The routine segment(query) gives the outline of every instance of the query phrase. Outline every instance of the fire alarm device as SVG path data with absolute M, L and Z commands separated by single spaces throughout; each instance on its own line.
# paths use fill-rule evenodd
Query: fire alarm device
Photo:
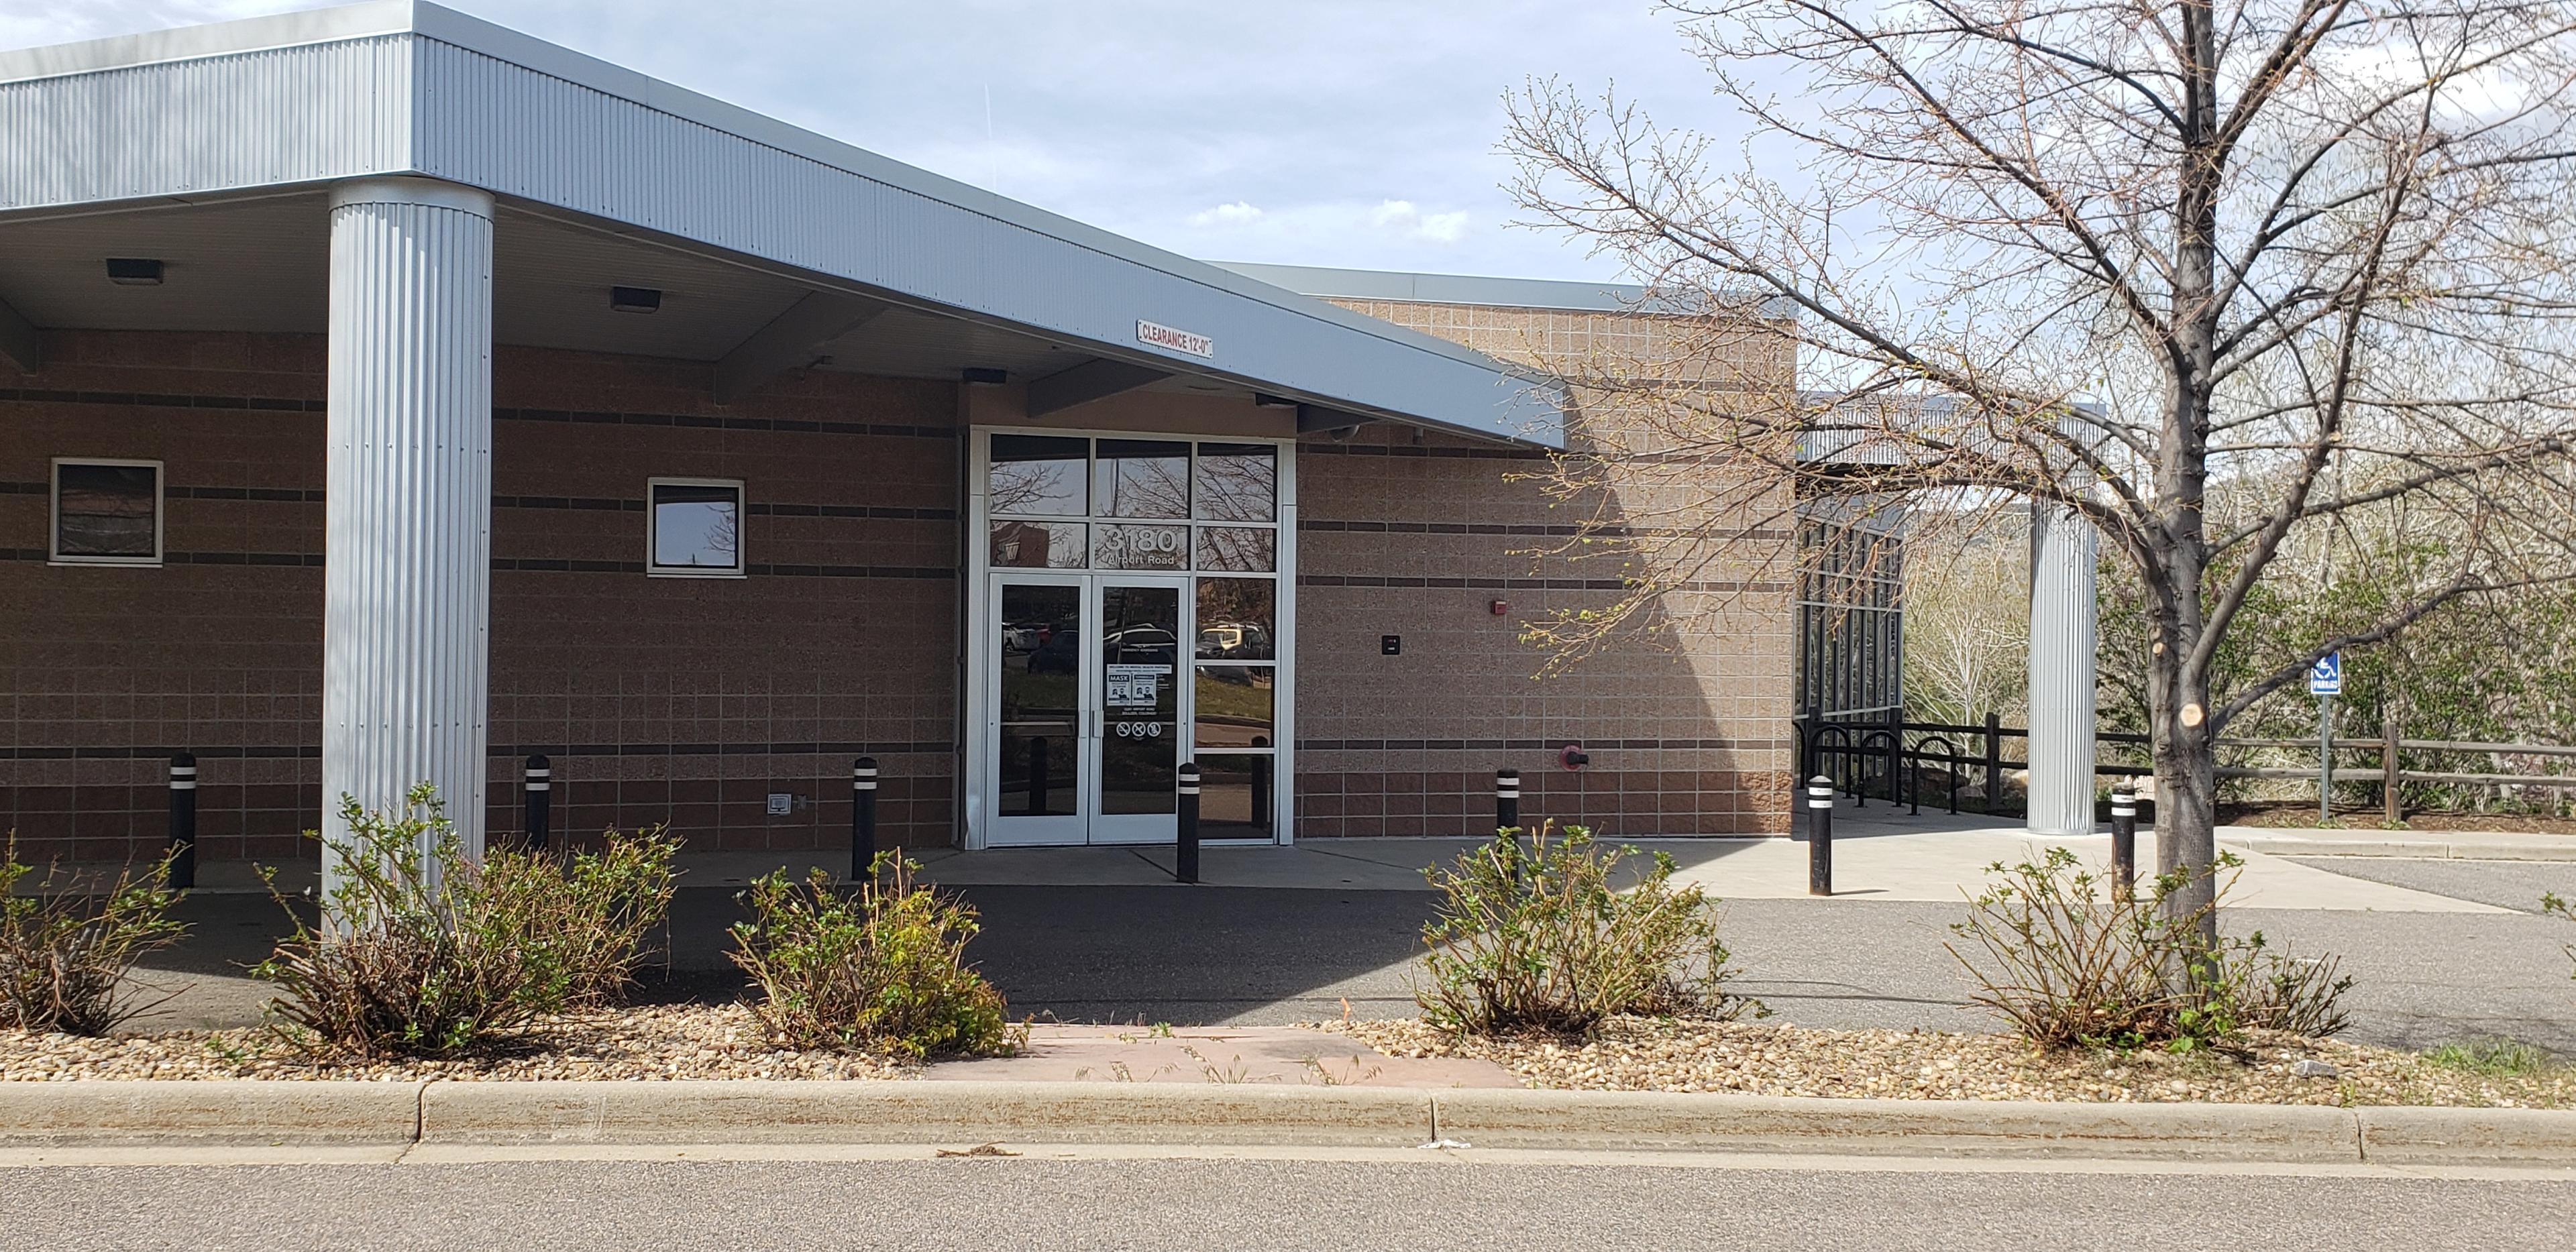
M 1490 612 L 1496 616 L 1506 616 L 1510 610 L 1507 602 L 1502 600 L 1494 600 L 1490 602 Z

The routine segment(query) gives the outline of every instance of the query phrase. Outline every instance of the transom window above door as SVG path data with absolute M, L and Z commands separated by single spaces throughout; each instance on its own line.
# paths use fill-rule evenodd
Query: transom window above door
M 1272 445 L 1136 438 L 1098 438 L 997 433 L 991 436 L 986 505 L 990 528 L 989 564 L 994 567 L 1271 574 L 1277 565 L 1278 450 Z

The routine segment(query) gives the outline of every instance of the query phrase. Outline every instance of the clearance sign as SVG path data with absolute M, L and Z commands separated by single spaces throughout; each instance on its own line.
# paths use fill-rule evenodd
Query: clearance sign
M 1136 325 L 1136 336 L 1140 343 L 1211 360 L 1215 356 L 1212 337 L 1141 320 Z

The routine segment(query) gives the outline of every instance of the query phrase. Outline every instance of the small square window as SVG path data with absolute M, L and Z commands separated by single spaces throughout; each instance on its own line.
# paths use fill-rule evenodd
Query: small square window
M 53 520 L 50 559 L 58 564 L 158 566 L 163 561 L 162 464 L 156 461 L 59 458 L 53 461 Z
M 739 480 L 655 478 L 648 481 L 649 505 L 648 574 L 667 576 L 738 577 L 744 573 L 741 539 L 744 488 Z

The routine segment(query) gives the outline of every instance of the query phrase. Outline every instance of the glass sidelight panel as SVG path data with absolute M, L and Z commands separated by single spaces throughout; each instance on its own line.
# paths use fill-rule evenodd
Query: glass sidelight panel
M 1102 585 L 1099 656 L 1102 667 L 1102 726 L 1100 738 L 1100 814 L 1167 814 L 1176 812 L 1177 767 L 1180 749 L 1178 670 L 1180 659 L 1180 589 L 1176 587 Z
M 1120 518 L 1185 519 L 1190 516 L 1190 444 L 1155 440 L 1103 439 L 1096 442 L 1093 494 L 1095 515 Z
M 1274 757 L 1220 755 L 1198 757 L 1202 773 L 1201 832 L 1204 839 L 1265 839 L 1272 838 L 1275 808 L 1273 787 L 1275 762 Z
M 999 607 L 999 793 L 995 809 L 1000 816 L 1063 816 L 1077 813 L 1080 721 L 1080 587 L 1069 585 L 1002 585 Z
M 1205 443 L 1198 446 L 1195 516 L 1206 520 L 1240 522 L 1270 522 L 1276 519 L 1277 451 L 1273 446 Z
M 1201 577 L 1196 584 L 1196 656 L 1198 660 L 1267 661 L 1276 657 L 1273 633 L 1276 614 L 1276 582 L 1270 579 Z
M 991 444 L 991 463 L 988 477 L 986 508 L 990 514 L 1081 516 L 1087 512 L 1086 477 L 1089 455 L 1089 441 L 1080 438 L 1016 435 L 994 435 Z
M 1194 739 L 1198 748 L 1243 748 L 1268 746 L 1274 729 L 1273 668 L 1267 665 L 1202 664 L 1196 667 Z

